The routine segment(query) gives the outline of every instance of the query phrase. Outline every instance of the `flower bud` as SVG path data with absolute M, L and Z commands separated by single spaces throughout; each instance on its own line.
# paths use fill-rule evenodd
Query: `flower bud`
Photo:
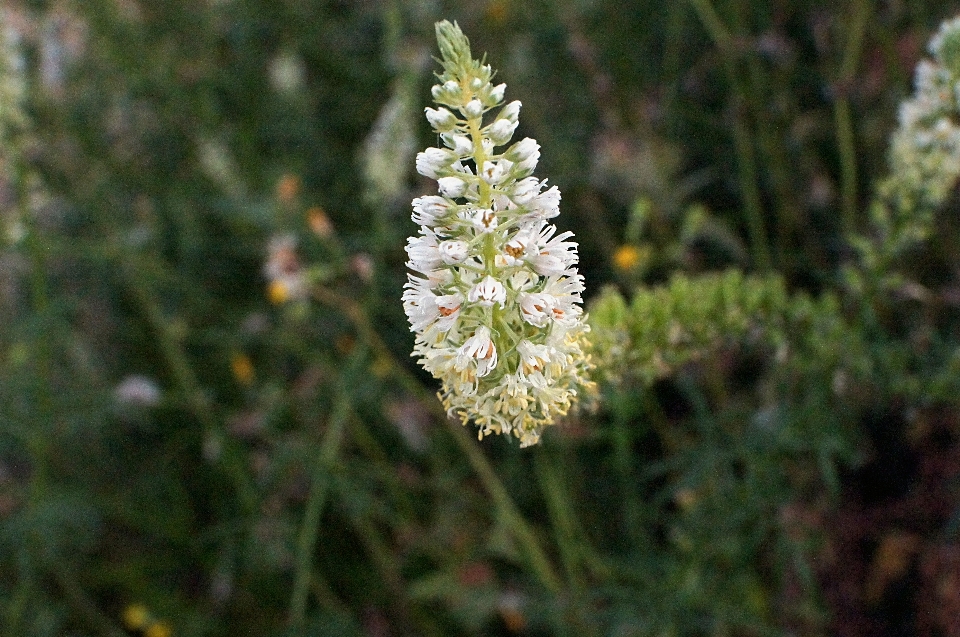
M 463 157 L 471 155 L 474 149 L 473 141 L 465 135 L 447 133 L 441 136 L 445 144 L 451 148 L 456 155 Z
M 412 203 L 414 212 L 412 216 L 413 221 L 419 225 L 424 226 L 434 226 L 449 212 L 454 205 L 442 197 L 436 196 L 426 196 L 415 198 Z
M 478 99 L 474 99 L 469 102 L 461 109 L 465 117 L 472 119 L 481 116 L 483 112 L 483 105 Z
M 416 168 L 418 173 L 429 178 L 438 178 L 439 173 L 448 169 L 455 159 L 449 150 L 436 148 L 429 148 L 424 151 L 419 153 L 416 158 Z
M 427 107 L 425 110 L 426 118 L 435 131 L 440 132 L 444 132 L 452 130 L 457 125 L 457 119 L 455 115 L 447 109 L 442 107 L 438 109 Z
M 461 177 L 457 176 L 450 176 L 446 177 L 442 177 L 438 179 L 438 187 L 441 195 L 454 199 L 463 196 L 466 192 L 468 185 L 466 181 Z
M 491 161 L 485 162 L 480 176 L 483 180 L 492 185 L 496 186 L 503 182 L 508 176 L 514 163 L 505 159 L 501 159 L 496 161 Z
M 499 118 L 505 119 L 514 123 L 518 122 L 518 117 L 521 106 L 520 100 L 516 100 L 505 105 L 499 114 Z
M 459 84 L 453 80 L 449 80 L 440 85 L 433 86 L 431 92 L 433 97 L 436 102 L 449 106 L 458 107 L 461 103 L 463 98 L 462 91 Z
M 512 122 L 507 119 L 501 118 L 494 121 L 487 129 L 487 134 L 490 140 L 496 145 L 502 145 L 508 142 L 511 138 L 518 124 L 516 121 Z

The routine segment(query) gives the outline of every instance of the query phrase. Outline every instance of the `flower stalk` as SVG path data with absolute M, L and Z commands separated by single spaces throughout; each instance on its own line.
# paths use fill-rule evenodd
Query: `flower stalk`
M 538 443 L 544 429 L 569 411 L 579 396 L 595 387 L 586 377 L 591 367 L 586 351 L 588 327 L 582 313 L 583 278 L 577 271 L 577 245 L 569 232 L 560 233 L 548 220 L 559 215 L 560 191 L 533 176 L 541 152 L 538 144 L 530 137 L 508 145 L 518 124 L 520 101 L 503 104 L 505 84 L 494 85 L 492 67 L 472 58 L 467 38 L 457 25 L 443 20 L 436 27 L 443 71 L 431 92 L 438 108 L 425 108 L 426 117 L 444 145 L 417 154 L 417 172 L 437 181 L 438 194 L 414 198 L 412 219 L 422 227 L 407 243 L 409 275 L 403 296 L 404 308 L 416 337 L 414 352 L 422 366 L 442 382 L 440 397 L 449 414 L 477 424 L 480 438 L 491 433 L 514 435 L 524 447 Z

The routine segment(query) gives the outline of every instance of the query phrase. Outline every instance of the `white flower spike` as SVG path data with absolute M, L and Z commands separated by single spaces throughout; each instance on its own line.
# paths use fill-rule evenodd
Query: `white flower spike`
M 416 339 L 413 355 L 442 383 L 440 397 L 449 413 L 478 425 L 480 438 L 491 433 L 514 435 L 523 447 L 539 443 L 544 428 L 566 413 L 581 394 L 595 391 L 586 375 L 592 367 L 585 352 L 588 328 L 581 309 L 583 282 L 577 270 L 577 245 L 569 232 L 558 233 L 547 220 L 559 214 L 560 191 L 531 176 L 541 155 L 537 141 L 528 138 L 507 147 L 517 127 L 520 101 L 502 106 L 506 85 L 492 85 L 492 69 L 471 57 L 468 39 L 456 24 L 445 21 L 436 24 L 443 71 L 431 92 L 438 107 L 425 109 L 425 116 L 446 147 L 427 149 L 416 157 L 418 173 L 436 180 L 439 195 L 422 196 L 413 200 L 413 219 L 422 228 L 407 244 L 409 275 L 402 301 Z

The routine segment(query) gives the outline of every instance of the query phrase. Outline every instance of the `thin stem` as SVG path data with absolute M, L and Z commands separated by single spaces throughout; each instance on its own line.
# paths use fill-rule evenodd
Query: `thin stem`
M 754 55 L 746 61 L 749 71 L 748 93 L 754 121 L 757 127 L 757 138 L 760 149 L 765 158 L 764 164 L 769 172 L 770 181 L 776 200 L 778 213 L 774 221 L 776 241 L 776 257 L 779 263 L 788 250 L 789 232 L 792 225 L 800 216 L 791 188 L 790 167 L 784 152 L 785 145 L 772 118 L 772 111 L 761 90 L 764 85 L 768 85 L 759 61 Z
M 725 56 L 735 56 L 734 38 L 724 25 L 718 14 L 709 0 L 689 0 L 708 33 L 711 38 Z
M 740 75 L 735 64 L 738 54 L 735 38 L 723 23 L 709 0 L 689 0 L 708 33 L 720 51 L 726 75 L 732 91 L 731 104 L 733 120 L 733 134 L 737 157 L 739 182 L 744 204 L 752 257 L 755 267 L 762 271 L 772 268 L 768 245 L 757 172 L 755 152 L 749 128 L 744 117 L 743 104 L 749 97 L 739 79 Z
M 4 636 L 9 637 L 19 637 L 24 634 L 22 622 L 28 607 L 31 591 L 36 585 L 35 570 L 32 566 L 32 555 L 27 542 L 17 549 L 17 564 L 18 576 L 15 580 L 16 584 L 11 596 L 4 606 Z
M 370 518 L 362 515 L 352 515 L 353 526 L 373 563 L 380 581 L 384 584 L 391 598 L 391 606 L 400 626 L 399 634 L 411 634 L 435 636 L 442 634 L 434 622 L 421 610 L 409 603 L 407 592 L 402 575 L 393 558 L 393 553 Z M 416 633 L 411 632 L 416 628 Z
M 857 171 L 853 125 L 849 98 L 845 95 L 836 98 L 834 105 L 834 123 L 836 130 L 841 172 L 841 203 L 843 226 L 844 233 L 848 235 L 855 230 L 857 214 Z
M 64 596 L 72 607 L 89 627 L 103 637 L 125 637 L 126 633 L 119 629 L 97 606 L 95 602 L 83 589 L 79 582 L 68 572 L 62 568 L 58 568 L 51 571 Z
M 519 511 L 492 466 L 463 427 L 449 418 L 433 394 L 428 390 L 402 365 L 398 362 L 378 333 L 370 324 L 368 318 L 356 302 L 324 288 L 316 288 L 313 296 L 323 303 L 345 313 L 378 359 L 388 364 L 393 375 L 404 388 L 430 408 L 444 424 L 480 479 L 483 486 L 494 502 L 498 518 L 509 529 L 523 548 L 531 567 L 543 585 L 553 593 L 559 592 L 563 586 L 535 535 L 525 519 Z
M 545 500 L 562 562 L 572 588 L 577 591 L 584 590 L 584 576 L 579 564 L 578 552 L 575 546 L 576 538 L 574 515 L 565 492 L 565 486 L 557 474 L 557 470 L 551 458 L 547 458 L 547 449 L 539 449 L 534 455 L 534 464 L 540 488 Z
M 747 227 L 750 240 L 752 257 L 755 267 L 762 271 L 769 271 L 772 266 L 767 240 L 767 235 L 757 173 L 755 152 L 748 126 L 744 120 L 741 95 L 732 97 L 733 121 L 733 132 L 738 162 L 738 175 L 745 208 Z M 727 75 L 733 86 L 737 86 L 736 73 L 732 68 L 728 68 Z
M 126 286 L 158 339 L 160 353 L 180 392 L 186 399 L 191 410 L 209 436 L 218 436 L 218 418 L 206 395 L 176 334 L 149 290 L 149 283 L 138 273 L 144 271 L 135 264 L 125 264 Z M 257 496 L 244 467 L 244 461 L 230 445 L 225 445 L 220 460 L 232 479 L 245 514 L 251 515 L 257 508 Z
M 586 577 L 583 569 L 590 561 L 588 556 L 592 554 L 592 550 L 577 522 L 577 518 L 566 489 L 566 483 L 549 449 L 544 447 L 535 453 L 534 460 L 536 475 L 548 510 L 555 539 L 572 594 L 571 613 L 564 621 L 575 635 L 596 635 L 596 627 L 589 623 L 589 613 L 585 605 Z
M 329 486 L 329 475 L 339 453 L 352 406 L 354 384 L 366 358 L 367 346 L 361 343 L 352 353 L 345 372 L 341 377 L 341 382 L 323 439 L 313 465 L 310 489 L 298 540 L 296 568 L 290 604 L 289 621 L 294 634 L 301 634 L 303 630 L 307 599 L 312 574 L 313 556 L 319 530 L 319 522 Z
M 492 466 L 462 426 L 445 417 L 445 424 L 480 479 L 485 489 L 494 501 L 499 518 L 512 532 L 515 538 L 521 545 L 530 566 L 536 574 L 542 585 L 552 593 L 558 593 L 562 588 L 561 582 L 532 530 L 516 507 Z
M 849 86 L 853 79 L 859 65 L 862 44 L 871 7 L 869 0 L 856 0 L 851 27 L 847 31 L 847 38 L 841 68 L 836 100 L 834 104 L 834 116 L 841 167 L 841 200 L 844 231 L 848 234 L 854 231 L 857 218 L 857 170 L 855 140 L 849 95 Z

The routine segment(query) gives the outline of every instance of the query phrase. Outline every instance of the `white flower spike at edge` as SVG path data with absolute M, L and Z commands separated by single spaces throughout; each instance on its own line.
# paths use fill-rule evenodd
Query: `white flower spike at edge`
M 592 367 L 586 353 L 588 328 L 582 310 L 583 279 L 577 270 L 577 245 L 569 232 L 558 233 L 547 220 L 559 214 L 560 192 L 532 176 L 541 152 L 536 140 L 527 138 L 508 146 L 518 123 L 519 100 L 502 106 L 505 85 L 493 85 L 491 67 L 472 59 L 468 40 L 456 24 L 444 21 L 435 25 L 443 70 L 431 92 L 438 108 L 425 108 L 426 117 L 445 147 L 423 150 L 416 159 L 417 172 L 437 181 L 438 194 L 413 199 L 413 220 L 421 226 L 419 234 L 407 241 L 409 275 L 403 296 L 404 308 L 416 337 L 414 352 L 423 367 L 443 383 L 439 396 L 449 413 L 478 425 L 480 438 L 491 433 L 514 435 L 523 447 L 539 443 L 543 429 L 568 412 L 579 395 L 596 391 L 586 375 Z

